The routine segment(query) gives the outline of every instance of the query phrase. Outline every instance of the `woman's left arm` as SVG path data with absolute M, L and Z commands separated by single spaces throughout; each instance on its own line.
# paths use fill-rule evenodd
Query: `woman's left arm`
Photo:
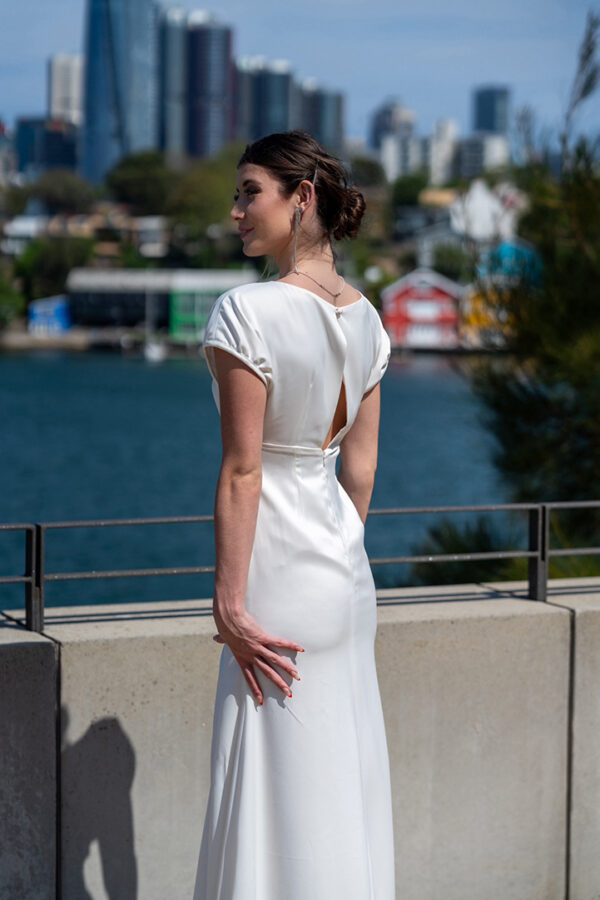
M 214 358 L 219 388 L 223 455 L 215 502 L 215 527 L 216 565 L 213 613 L 221 641 L 228 644 L 237 660 L 252 691 L 260 704 L 263 700 L 263 694 L 256 676 L 256 667 L 287 695 L 292 696 L 289 687 L 274 666 L 297 678 L 297 670 L 290 660 L 270 648 L 275 647 L 301 652 L 303 648 L 295 642 L 267 634 L 246 610 L 244 605 L 248 573 L 255 534 L 262 479 L 262 454 L 263 424 L 266 405 L 266 387 L 255 373 L 230 353 L 214 348 Z

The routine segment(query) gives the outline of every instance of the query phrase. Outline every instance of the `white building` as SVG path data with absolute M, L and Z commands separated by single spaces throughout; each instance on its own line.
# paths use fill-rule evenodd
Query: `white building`
M 382 136 L 379 154 L 379 159 L 388 181 L 392 182 L 399 177 L 418 171 L 426 166 L 426 148 L 423 139 L 413 136 L 405 136 L 392 133 Z
M 489 188 L 485 181 L 476 178 L 471 184 L 468 191 L 453 202 L 450 208 L 450 223 L 454 232 L 469 239 L 482 243 L 513 239 L 515 234 L 517 220 L 522 204 L 515 202 L 505 191 L 501 194 Z M 510 202 L 505 201 L 505 196 L 509 196 Z
M 461 178 L 471 179 L 480 175 L 485 171 L 507 165 L 510 159 L 510 153 L 508 140 L 504 135 L 485 133 L 481 132 L 464 138 L 459 142 L 458 159 L 458 171 Z
M 47 86 L 48 94 L 48 117 L 65 121 L 75 125 L 80 125 L 83 118 L 83 57 L 79 55 L 68 55 L 62 54 L 50 58 L 48 62 Z
M 438 186 L 445 184 L 452 180 L 456 174 L 456 170 L 458 143 L 458 135 L 459 129 L 457 121 L 453 119 L 443 119 L 436 122 L 434 133 L 428 140 L 428 150 L 429 184 Z

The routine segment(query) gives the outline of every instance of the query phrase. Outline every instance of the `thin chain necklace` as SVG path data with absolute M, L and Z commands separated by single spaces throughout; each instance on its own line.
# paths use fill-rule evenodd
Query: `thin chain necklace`
M 293 245 L 293 267 L 284 275 L 279 278 L 284 278 L 291 274 L 303 275 L 308 278 L 333 298 L 333 305 L 335 309 L 336 317 L 339 318 L 341 314 L 341 310 L 337 305 L 336 301 L 343 291 L 346 285 L 345 279 L 341 276 L 337 276 L 341 279 L 341 289 L 337 292 L 333 292 L 307 272 L 299 270 L 297 266 L 297 250 L 298 234 L 302 211 L 299 207 L 295 214 L 294 240 Z
M 279 277 L 284 278 L 291 274 L 303 275 L 312 281 L 333 298 L 334 306 L 337 299 L 342 293 L 346 285 L 345 279 L 341 276 L 337 276 L 341 279 L 341 286 L 340 290 L 336 292 L 332 291 L 307 272 L 298 269 L 296 265 L 285 274 Z

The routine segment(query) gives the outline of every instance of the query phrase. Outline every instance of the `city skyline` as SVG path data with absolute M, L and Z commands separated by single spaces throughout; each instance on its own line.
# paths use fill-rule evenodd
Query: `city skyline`
M 347 136 L 366 138 L 370 116 L 384 100 L 395 97 L 416 113 L 416 132 L 429 133 L 439 118 L 455 117 L 464 135 L 471 130 L 472 88 L 485 84 L 505 84 L 511 89 L 513 110 L 529 102 L 537 112 L 540 126 L 556 132 L 560 125 L 576 65 L 577 51 L 585 25 L 588 5 L 580 0 L 533 0 L 527 5 L 508 0 L 500 7 L 482 7 L 473 0 L 457 0 L 451 13 L 444 11 L 440 0 L 422 0 L 417 11 L 399 12 L 391 0 L 373 0 L 367 7 L 354 1 L 327 0 L 319 4 L 311 0 L 300 9 L 288 9 L 268 0 L 250 15 L 239 0 L 221 0 L 217 18 L 234 28 L 234 56 L 263 55 L 271 59 L 286 58 L 299 79 L 314 77 L 320 84 L 346 93 Z M 0 117 L 12 124 L 18 115 L 41 114 L 45 108 L 45 76 L 48 57 L 60 53 L 82 52 L 85 0 L 57 0 L 50 6 L 37 9 L 33 19 L 27 2 L 15 8 L 0 37 Z M 575 124 L 582 130 L 599 130 L 600 102 L 598 95 L 586 103 Z M 187 10 L 198 8 L 198 4 L 187 2 L 179 4 Z

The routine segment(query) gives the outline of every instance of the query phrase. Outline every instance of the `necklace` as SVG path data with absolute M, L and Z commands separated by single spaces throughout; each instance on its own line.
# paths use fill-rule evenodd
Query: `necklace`
M 346 285 L 345 279 L 341 276 L 337 276 L 341 279 L 341 287 L 339 291 L 333 292 L 315 278 L 308 273 L 297 268 L 295 265 L 291 270 L 281 277 L 286 277 L 291 274 L 295 274 L 302 275 L 308 278 L 312 281 L 333 298 L 334 304 L 337 299 L 342 293 Z

